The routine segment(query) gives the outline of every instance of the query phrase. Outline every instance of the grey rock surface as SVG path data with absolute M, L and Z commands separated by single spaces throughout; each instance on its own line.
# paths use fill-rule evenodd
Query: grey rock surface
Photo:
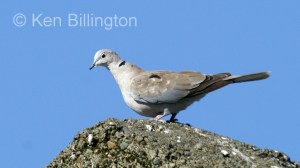
M 193 167 L 206 168 L 216 167 L 225 168 L 239 167 L 260 168 L 279 168 L 283 167 L 296 168 L 300 168 L 300 164 L 296 162 L 292 162 L 288 156 L 278 151 L 266 149 L 260 149 L 254 146 L 250 145 L 203 130 L 176 123 L 164 123 L 148 120 L 135 120 L 133 119 L 122 121 L 115 119 L 109 119 L 90 128 L 88 128 L 77 134 L 74 139 L 46 168 L 59 168 L 70 167 L 75 168 L 134 167 L 140 167 L 187 168 Z

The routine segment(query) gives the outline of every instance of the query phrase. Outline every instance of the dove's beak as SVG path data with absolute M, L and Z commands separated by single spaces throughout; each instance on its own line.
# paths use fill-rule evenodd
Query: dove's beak
M 95 64 L 91 64 L 93 65 L 88 69 L 91 70 L 95 67 Z

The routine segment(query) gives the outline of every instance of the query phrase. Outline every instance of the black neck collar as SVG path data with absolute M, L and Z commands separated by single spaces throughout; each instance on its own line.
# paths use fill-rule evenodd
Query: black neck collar
M 126 61 L 122 61 L 119 65 L 119 67 L 120 67 L 126 64 Z

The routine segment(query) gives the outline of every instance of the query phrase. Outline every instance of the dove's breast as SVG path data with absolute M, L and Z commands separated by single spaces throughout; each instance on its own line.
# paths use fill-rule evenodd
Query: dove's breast
M 141 103 L 134 100 L 130 95 L 130 94 L 122 92 L 123 97 L 126 104 L 133 110 L 141 115 L 149 117 L 154 117 L 162 113 L 163 113 L 164 109 L 166 108 L 165 105 L 161 104 L 162 105 L 155 105 L 153 104 L 151 105 L 147 103 Z

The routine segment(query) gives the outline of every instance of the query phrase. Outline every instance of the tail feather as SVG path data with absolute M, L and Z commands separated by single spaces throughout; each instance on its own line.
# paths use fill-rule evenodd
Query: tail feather
M 235 76 L 235 75 L 224 78 L 223 80 L 228 81 L 230 81 L 234 83 L 245 82 L 250 81 L 261 80 L 269 77 L 269 73 L 267 72 L 260 72 L 258 73 L 249 74 L 243 75 L 239 75 Z
M 212 75 L 207 75 L 205 80 L 197 87 L 191 90 L 189 94 L 185 97 L 191 97 L 200 95 L 204 95 L 208 93 L 223 87 L 229 84 L 234 83 L 245 82 L 250 81 L 261 80 L 269 77 L 269 73 L 267 72 L 261 72 L 257 73 L 242 75 L 232 75 L 229 73 L 223 73 Z

